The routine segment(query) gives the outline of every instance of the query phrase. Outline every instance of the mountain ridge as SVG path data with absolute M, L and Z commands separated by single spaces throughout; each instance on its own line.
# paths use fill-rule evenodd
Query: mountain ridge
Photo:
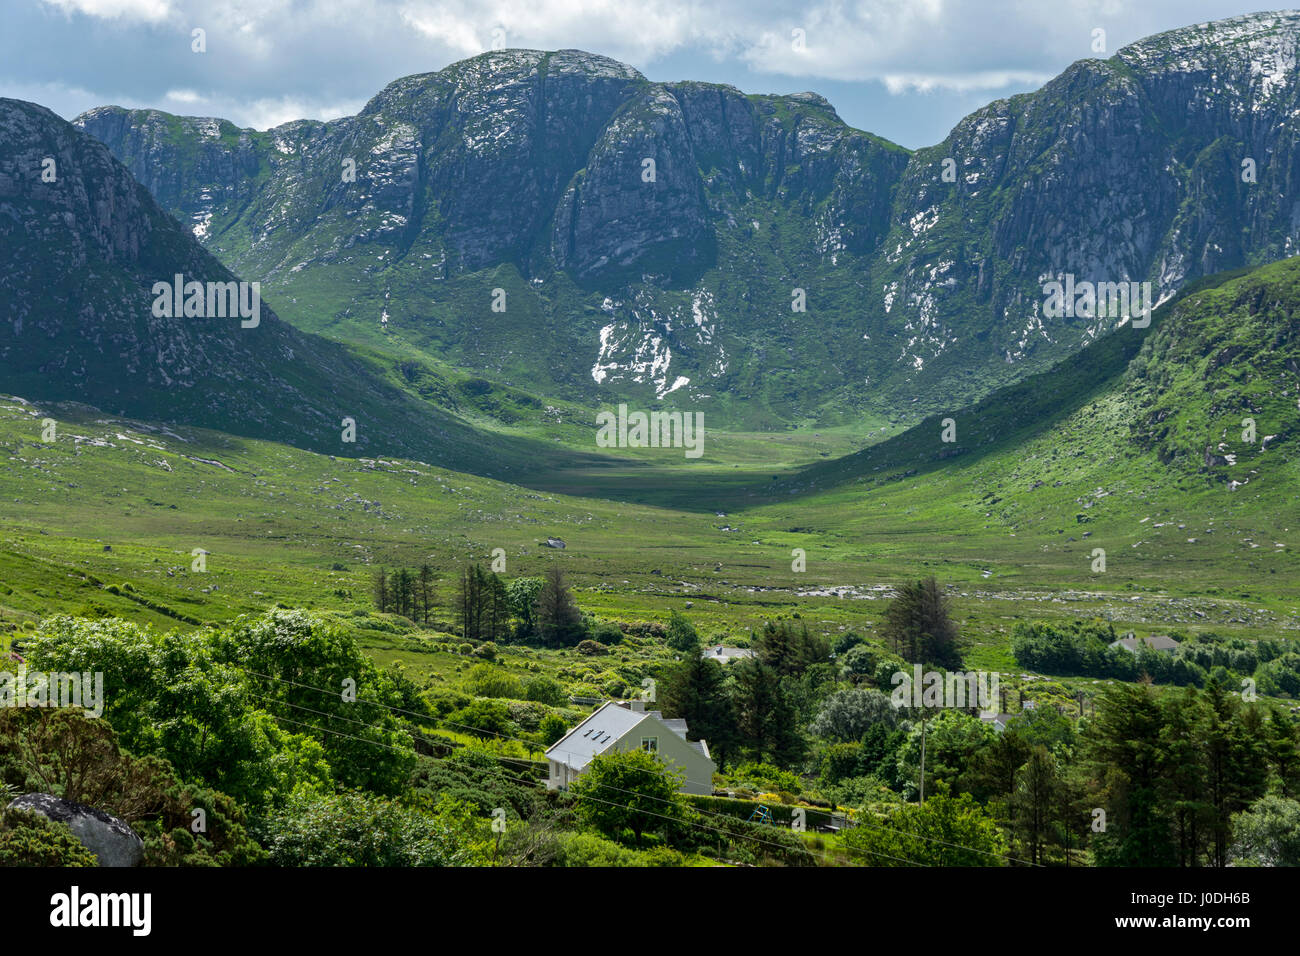
M 41 106 L 0 98 L 0 244 L 8 266 L 0 288 L 0 387 L 29 399 L 79 401 L 115 414 L 215 428 L 235 435 L 280 440 L 319 452 L 342 454 L 398 454 L 489 474 L 518 476 L 545 467 L 550 452 L 536 443 L 503 435 L 489 444 L 477 431 L 433 404 L 416 400 L 387 379 L 373 361 L 341 345 L 284 324 L 265 300 L 256 319 L 176 314 L 157 308 L 156 283 L 171 284 L 178 273 L 185 281 L 238 284 L 240 280 L 194 239 L 100 144 Z M 353 420 L 355 441 L 346 441 L 346 419 Z
M 357 116 L 324 123 L 299 121 L 262 133 L 161 115 L 95 109 L 76 121 L 106 142 L 222 258 L 281 292 L 283 311 L 300 327 L 394 351 L 414 351 L 495 381 L 591 406 L 621 400 L 701 406 L 727 426 L 773 429 L 865 419 L 888 428 L 962 404 L 1050 364 L 1114 326 L 1119 317 L 1048 320 L 1041 314 L 1041 281 L 1064 272 L 1092 281 L 1151 281 L 1161 301 L 1196 276 L 1285 257 L 1294 250 L 1295 204 L 1284 197 L 1297 165 L 1294 63 L 1300 13 L 1254 15 L 1169 31 L 1125 46 L 1108 59 L 1080 60 L 1038 91 L 988 104 L 961 121 L 942 143 L 911 152 L 848 126 L 816 93 L 769 97 L 692 81 L 654 83 L 616 61 L 579 51 L 496 51 L 388 84 Z M 515 315 L 495 316 L 486 305 L 498 287 L 520 306 Z M 200 159 L 192 183 L 169 182 L 191 152 Z M 341 182 L 337 165 L 350 154 L 358 158 L 358 185 Z M 656 159 L 654 188 L 641 181 L 643 159 Z M 1256 162 L 1256 183 L 1240 179 L 1244 159 Z M 807 312 L 790 311 L 797 288 L 804 290 Z

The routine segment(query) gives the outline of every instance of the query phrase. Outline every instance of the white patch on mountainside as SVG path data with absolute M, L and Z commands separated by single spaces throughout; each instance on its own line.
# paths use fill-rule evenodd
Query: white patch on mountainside
M 627 303 L 605 297 L 600 308 L 611 321 L 600 328 L 598 353 L 591 369 L 592 378 L 598 384 L 625 382 L 652 385 L 658 398 L 687 387 L 694 378 L 685 369 L 673 368 L 675 346 L 687 348 L 695 359 L 695 367 L 705 369 L 705 375 L 716 378 L 727 371 L 727 356 L 721 344 L 716 341 L 717 327 L 716 305 L 713 293 L 706 289 L 694 290 L 688 300 L 675 302 L 666 308 L 646 289 L 635 293 L 633 302 Z

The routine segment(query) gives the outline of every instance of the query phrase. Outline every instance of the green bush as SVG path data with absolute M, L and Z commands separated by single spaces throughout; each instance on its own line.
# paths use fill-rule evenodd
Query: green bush
M 531 677 L 524 683 L 523 694 L 525 699 L 545 704 L 549 706 L 562 706 L 568 703 L 568 695 L 561 684 L 553 679 L 542 675 Z
M 0 867 L 97 867 L 99 862 L 95 855 L 77 840 L 65 824 L 53 822 L 40 814 L 22 811 L 7 811 L 0 826 Z
M 465 678 L 465 687 L 468 692 L 478 697 L 521 699 L 525 696 L 523 686 L 517 678 L 502 668 L 491 664 L 483 663 L 472 667 Z
M 462 805 L 445 800 L 431 813 L 419 811 L 386 799 L 359 792 L 328 794 L 301 792 L 294 795 L 284 808 L 267 817 L 258 827 L 258 834 L 270 853 L 272 864 L 284 867 L 309 866 L 439 866 L 472 865 L 483 861 L 478 849 L 485 843 L 482 824 L 477 824 Z

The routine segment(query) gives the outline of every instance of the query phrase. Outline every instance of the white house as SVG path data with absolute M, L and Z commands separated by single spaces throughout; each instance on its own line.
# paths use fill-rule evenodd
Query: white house
M 701 652 L 702 658 L 714 660 L 722 664 L 726 664 L 735 659 L 754 658 L 755 652 L 751 649 L 725 646 L 721 645 L 710 645 Z
M 645 701 L 634 700 L 626 702 L 607 702 L 547 750 L 548 772 L 547 789 L 564 789 L 581 775 L 595 756 L 616 751 L 648 750 L 686 774 L 680 790 L 687 794 L 712 794 L 712 777 L 716 768 L 705 741 L 688 741 L 686 721 L 664 719 L 659 711 L 645 711 Z
M 981 713 L 978 718 L 984 723 L 991 725 L 996 732 L 1000 733 L 1004 731 L 1010 722 L 1019 715 L 1010 713 Z
M 1142 638 L 1138 638 L 1131 635 L 1111 643 L 1110 647 L 1121 647 L 1136 654 L 1141 646 L 1145 646 L 1147 649 L 1161 653 L 1172 655 L 1179 645 L 1179 642 L 1166 635 L 1153 635 Z

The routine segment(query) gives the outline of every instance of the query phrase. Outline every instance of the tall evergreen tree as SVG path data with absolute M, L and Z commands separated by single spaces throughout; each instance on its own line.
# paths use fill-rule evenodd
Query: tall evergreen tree
M 543 585 L 538 594 L 535 611 L 536 626 L 543 643 L 555 647 L 576 645 L 582 639 L 583 631 L 581 613 L 574 600 L 560 568 L 556 565 L 551 565 L 544 576 Z
M 799 763 L 805 754 L 807 745 L 802 733 L 800 720 L 789 690 L 782 683 L 793 678 L 784 678 L 772 667 L 757 659 L 747 659 L 729 665 L 735 678 L 735 702 L 737 723 L 742 745 L 757 759 L 788 768 Z
M 906 583 L 899 587 L 898 595 L 890 604 L 886 611 L 883 633 L 896 653 L 912 663 L 928 664 L 947 669 L 956 669 L 962 666 L 961 657 L 957 646 L 958 630 L 950 615 L 949 602 L 933 576 L 920 581 Z
M 764 628 L 754 639 L 756 657 L 781 676 L 797 676 L 813 665 L 828 660 L 830 653 L 830 644 L 827 638 L 810 634 L 804 621 L 780 620 L 765 622 Z
M 685 719 L 691 740 L 705 739 L 720 770 L 724 768 L 737 743 L 736 713 L 722 665 L 695 652 L 670 670 L 658 687 L 659 702 L 667 716 Z
M 391 600 L 387 570 L 382 567 L 375 573 L 372 591 L 377 610 L 381 613 L 389 613 Z
M 483 570 L 479 564 L 467 564 L 462 570 L 459 582 L 457 598 L 457 610 L 463 638 L 467 641 L 482 641 L 483 630 L 484 606 Z
M 427 627 L 429 623 L 435 598 L 435 591 L 433 583 L 433 573 L 431 567 L 426 563 L 421 566 L 418 576 L 419 611 L 422 621 Z
M 1046 863 L 1046 846 L 1053 839 L 1060 803 L 1060 791 L 1062 787 L 1056 760 L 1045 747 L 1038 745 L 1032 748 L 1029 758 L 1015 775 L 1015 786 L 1008 802 L 1012 808 L 1013 831 L 1021 850 L 1032 864 L 1041 865 Z
M 1165 721 L 1151 685 L 1115 684 L 1099 697 L 1097 712 L 1086 730 L 1087 759 L 1102 787 L 1100 807 L 1106 811 L 1107 829 L 1093 841 L 1100 865 L 1140 866 L 1170 866 L 1176 862 L 1168 806 L 1161 798 L 1161 734 Z

